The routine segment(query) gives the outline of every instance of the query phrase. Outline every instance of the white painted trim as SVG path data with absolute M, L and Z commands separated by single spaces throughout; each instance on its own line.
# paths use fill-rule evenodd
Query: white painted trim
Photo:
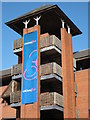
M 63 111 L 63 107 L 61 107 L 56 105 L 52 105 L 50 106 L 42 106 L 41 105 L 40 110 L 50 110 L 54 109 L 58 110 Z
M 57 47 L 53 46 L 50 46 L 48 47 L 43 48 L 39 51 L 42 52 L 43 52 L 54 49 L 59 53 L 61 54 L 61 52 Z
M 42 76 L 41 75 L 40 80 L 44 80 L 52 78 L 56 78 L 58 80 L 62 82 L 62 78 L 58 76 L 55 74 L 52 74 L 48 75 Z
M 14 53 L 17 53 L 22 51 L 22 48 L 17 49 L 13 50 Z

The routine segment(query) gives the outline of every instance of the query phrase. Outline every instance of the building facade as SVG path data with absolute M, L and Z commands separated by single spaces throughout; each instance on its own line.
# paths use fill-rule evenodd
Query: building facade
M 79 52 L 73 53 L 72 42 L 72 36 L 78 35 L 82 33 L 70 19 L 63 12 L 57 5 L 45 5 L 24 15 L 6 23 L 6 25 L 11 28 L 23 37 L 17 40 L 14 40 L 13 49 L 14 54 L 18 55 L 18 64 L 11 67 L 12 68 L 1 71 L 1 77 L 2 83 L 0 87 L 0 96 L 1 94 L 0 101 L 1 105 L 0 110 L 0 119 L 5 120 L 11 119 L 13 120 L 23 118 L 32 119 L 30 118 L 45 120 L 53 119 L 57 120 L 69 118 L 73 119 L 74 118 L 90 118 L 90 98 L 89 94 L 90 84 L 90 76 L 89 78 L 90 70 L 90 49 L 81 51 Z

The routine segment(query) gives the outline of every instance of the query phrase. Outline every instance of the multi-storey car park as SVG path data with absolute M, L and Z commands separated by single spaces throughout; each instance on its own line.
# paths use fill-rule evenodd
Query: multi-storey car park
M 17 40 L 14 40 L 13 49 L 13 53 L 17 55 L 18 57 L 18 64 L 13 66 L 9 69 L 4 70 L 0 71 L 0 77 L 2 81 L 2 83 L 0 87 L 0 96 L 1 94 L 0 101 L 1 105 L 0 109 L 1 109 L 0 119 L 7 120 L 14 120 L 20 118 L 38 118 L 41 120 L 48 120 L 53 119 L 58 120 L 66 118 L 89 118 L 90 116 L 90 98 L 89 94 L 90 88 L 90 80 L 89 76 L 90 72 L 90 62 L 89 64 L 90 58 L 90 49 L 81 51 L 74 53 L 73 54 L 72 41 L 72 36 L 78 35 L 82 33 L 76 26 L 63 12 L 57 5 L 45 5 L 30 12 L 22 16 L 8 22 L 5 24 L 8 26 L 18 33 L 23 37 Z M 23 65 L 22 61 L 23 59 L 24 43 L 23 45 L 24 38 L 24 34 L 27 34 L 33 31 L 33 33 L 36 29 L 38 33 L 38 40 L 37 38 L 38 47 L 37 52 L 38 50 L 38 69 L 37 71 L 39 76 L 37 76 L 37 100 L 34 104 L 34 102 L 26 104 L 22 104 L 22 87 L 23 73 L 22 68 L 23 70 Z M 40 20 L 39 21 L 39 25 L 37 24 L 36 26 L 35 20 L 32 18 L 35 18 L 41 16 Z M 27 24 L 26 29 L 23 21 L 30 19 L 30 23 Z

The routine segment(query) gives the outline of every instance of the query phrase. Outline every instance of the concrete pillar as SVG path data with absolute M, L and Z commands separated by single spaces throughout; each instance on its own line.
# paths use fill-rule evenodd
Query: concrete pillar
M 32 104 L 25 104 L 23 105 L 21 104 L 21 118 L 29 118 L 27 119 L 32 118 L 38 118 L 39 120 L 40 116 L 40 72 L 39 74 L 40 70 L 40 26 L 39 25 L 35 25 L 34 27 L 26 29 L 27 28 L 23 29 L 23 39 L 22 43 L 23 45 L 24 38 L 24 34 L 25 34 L 36 31 L 37 29 L 37 102 Z M 22 104 L 22 79 L 21 81 L 21 102 Z M 23 55 L 23 51 L 22 50 L 22 55 Z M 23 60 L 23 56 L 22 57 Z
M 67 26 L 68 30 L 68 34 L 70 34 L 70 28 L 71 27 Z
M 75 103 L 75 93 L 74 78 L 73 63 L 73 59 L 72 44 L 72 37 L 70 33 L 68 34 L 65 28 L 61 28 L 61 37 L 62 53 L 62 68 L 63 84 L 63 89 L 64 105 L 64 118 L 76 118 L 76 114 Z
M 12 81 L 12 92 L 14 92 L 14 81 Z

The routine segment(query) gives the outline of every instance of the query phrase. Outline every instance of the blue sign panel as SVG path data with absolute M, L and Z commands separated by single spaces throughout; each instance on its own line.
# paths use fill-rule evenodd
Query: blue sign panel
M 24 39 L 23 52 L 23 69 L 22 84 L 22 104 L 28 104 L 33 103 L 37 101 L 37 31 L 33 31 L 35 32 L 29 33 L 24 35 Z

